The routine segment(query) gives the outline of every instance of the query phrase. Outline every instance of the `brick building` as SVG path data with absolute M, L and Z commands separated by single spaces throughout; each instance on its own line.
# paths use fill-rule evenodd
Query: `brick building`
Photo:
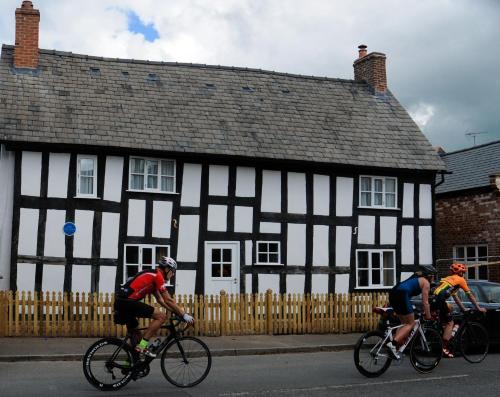
M 491 143 L 441 155 L 452 175 L 446 175 L 445 182 L 436 187 L 436 245 L 437 261 L 439 269 L 444 272 L 451 261 L 458 260 L 465 262 L 468 266 L 468 279 L 482 279 L 500 282 L 500 140 Z

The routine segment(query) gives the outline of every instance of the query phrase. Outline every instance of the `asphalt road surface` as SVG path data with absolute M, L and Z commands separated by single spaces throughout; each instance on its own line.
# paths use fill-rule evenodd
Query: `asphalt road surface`
M 191 389 L 179 389 L 168 383 L 162 376 L 158 360 L 154 362 L 149 376 L 127 385 L 121 390 L 113 392 L 101 392 L 91 386 L 84 378 L 81 362 L 26 362 L 0 363 L 0 397 L 45 396 L 104 396 L 108 395 L 123 396 L 222 396 L 226 397 L 253 396 L 366 396 L 403 397 L 460 396 L 475 397 L 500 396 L 500 354 L 490 354 L 482 364 L 470 364 L 461 358 L 442 360 L 441 364 L 430 375 L 420 375 L 413 368 L 407 359 L 399 366 L 391 366 L 387 372 L 379 378 L 369 379 L 358 373 L 353 364 L 352 351 L 335 352 L 229 357 L 214 357 L 211 373 L 203 383 Z

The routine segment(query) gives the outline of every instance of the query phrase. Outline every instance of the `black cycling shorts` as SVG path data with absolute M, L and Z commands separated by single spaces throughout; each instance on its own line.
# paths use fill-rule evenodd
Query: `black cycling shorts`
M 448 323 L 453 320 L 450 312 L 449 307 L 446 301 L 446 297 L 442 295 L 433 295 L 429 298 L 430 302 L 430 306 L 431 310 L 439 310 L 439 319 L 442 324 Z
M 406 291 L 396 290 L 392 289 L 389 293 L 389 302 L 396 314 L 401 315 L 407 315 L 413 313 L 413 307 L 411 303 L 409 295 Z
M 151 318 L 155 309 L 152 306 L 148 305 L 143 302 L 129 299 L 123 299 L 117 298 L 114 305 L 115 315 L 114 320 L 116 324 L 126 325 L 128 329 L 135 329 L 139 324 L 137 318 Z

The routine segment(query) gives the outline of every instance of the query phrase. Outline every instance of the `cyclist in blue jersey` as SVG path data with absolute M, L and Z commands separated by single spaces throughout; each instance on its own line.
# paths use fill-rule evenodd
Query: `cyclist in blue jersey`
M 418 271 L 414 273 L 411 277 L 397 284 L 389 293 L 389 301 L 395 312 L 403 325 L 397 331 L 393 341 L 386 344 L 395 358 L 400 359 L 397 351 L 400 346 L 404 343 L 415 323 L 415 319 L 413 307 L 411 303 L 411 297 L 422 294 L 422 304 L 425 320 L 430 320 L 431 316 L 429 300 L 430 288 L 430 283 L 437 273 L 436 269 L 431 265 L 421 265 Z

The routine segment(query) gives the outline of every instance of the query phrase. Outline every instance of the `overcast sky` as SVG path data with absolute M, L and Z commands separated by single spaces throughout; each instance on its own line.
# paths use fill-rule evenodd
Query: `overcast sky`
M 476 136 L 476 145 L 500 139 L 500 0 L 222 0 L 34 0 L 33 4 L 40 12 L 40 48 L 53 49 L 100 56 L 241 66 L 299 74 L 353 79 L 352 63 L 357 56 L 357 46 L 362 43 L 368 45 L 368 51 L 384 52 L 387 56 L 388 87 L 409 112 L 433 145 L 443 146 L 447 152 L 472 146 L 473 138 L 465 134 L 483 132 Z M 15 26 L 14 12 L 22 0 L 0 0 L 0 43 L 14 44 Z

